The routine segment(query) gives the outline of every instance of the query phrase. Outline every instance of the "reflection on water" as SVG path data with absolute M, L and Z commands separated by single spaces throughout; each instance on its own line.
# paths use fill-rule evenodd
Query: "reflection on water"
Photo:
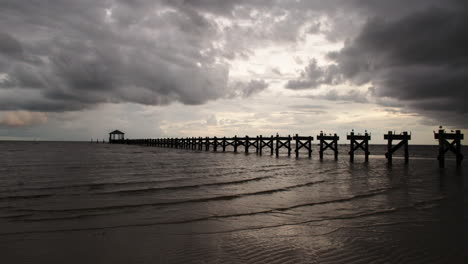
M 33 260 L 40 262 L 72 262 L 81 263 L 98 259 L 105 263 L 151 262 L 260 263 L 392 263 L 396 262 L 419 263 L 456 263 L 466 258 L 467 218 L 466 162 L 460 171 L 448 160 L 446 170 L 437 169 L 437 151 L 435 147 L 411 146 L 412 158 L 408 166 L 396 158 L 392 167 L 388 167 L 384 158 L 385 146 L 372 146 L 370 164 L 362 163 L 363 157 L 356 157 L 356 163 L 350 164 L 346 155 L 347 147 L 341 147 L 340 159 L 336 163 L 330 155 L 320 162 L 315 151 L 313 159 L 263 156 L 228 153 L 216 153 L 134 146 L 80 143 L 27 143 L 1 142 L 0 153 L 0 252 L 6 259 Z

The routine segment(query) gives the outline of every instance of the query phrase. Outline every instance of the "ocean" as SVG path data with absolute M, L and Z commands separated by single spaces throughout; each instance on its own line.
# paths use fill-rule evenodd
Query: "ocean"
M 318 157 L 318 147 L 314 146 L 313 158 L 309 159 L 305 153 L 299 159 L 281 152 L 280 157 L 242 153 L 182 150 L 142 146 L 101 144 L 81 142 L 0 142 L 0 255 L 3 263 L 425 263 L 468 263 L 468 161 L 464 161 L 461 169 L 456 169 L 453 156 L 448 158 L 445 169 L 438 169 L 437 146 L 410 146 L 410 163 L 406 166 L 401 156 L 395 158 L 390 168 L 384 156 L 386 146 L 370 145 L 370 163 L 364 163 L 364 157 L 357 155 L 353 164 L 349 164 L 348 146 L 340 145 L 339 161 L 334 161 L 330 152 L 322 162 Z

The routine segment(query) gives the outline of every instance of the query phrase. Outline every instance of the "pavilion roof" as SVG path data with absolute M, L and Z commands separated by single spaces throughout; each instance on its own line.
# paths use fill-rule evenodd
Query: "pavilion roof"
M 109 133 L 110 134 L 124 134 L 124 133 L 118 130 L 115 130 Z

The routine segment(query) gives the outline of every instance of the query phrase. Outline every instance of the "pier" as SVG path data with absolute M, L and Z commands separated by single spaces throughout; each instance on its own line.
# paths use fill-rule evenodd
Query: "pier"
M 306 150 L 308 158 L 312 158 L 313 146 L 312 142 L 315 139 L 311 136 L 299 136 L 298 134 L 285 136 L 276 135 L 266 136 L 260 135 L 251 137 L 247 135 L 243 137 L 233 136 L 235 137 L 196 137 L 174 138 L 138 139 L 126 139 L 123 132 L 116 130 L 109 134 L 109 143 L 114 144 L 120 144 L 141 145 L 168 148 L 204 151 L 219 151 L 226 152 L 228 147 L 232 147 L 233 153 L 244 152 L 245 154 L 254 153 L 258 155 L 262 155 L 266 152 L 273 156 L 279 157 L 282 149 L 286 152 L 290 157 L 294 149 L 296 159 L 300 157 L 300 150 Z M 450 152 L 455 154 L 457 167 L 461 167 L 461 163 L 464 157 L 461 151 L 461 141 L 464 137 L 460 130 L 452 131 L 452 133 L 446 133 L 444 129 L 440 128 L 438 133 L 434 132 L 434 138 L 439 141 L 439 153 L 437 157 L 440 169 L 445 167 L 445 153 Z M 387 152 L 384 154 L 390 166 L 393 161 L 393 156 L 396 151 L 403 148 L 404 154 L 405 164 L 409 164 L 409 143 L 412 135 L 405 131 L 399 134 L 389 131 L 384 136 L 384 140 L 387 140 Z M 354 162 L 355 151 L 361 150 L 364 152 L 365 162 L 369 162 L 369 142 L 372 136 L 366 130 L 363 135 L 357 134 L 353 131 L 346 136 L 350 143 L 350 163 Z M 333 151 L 334 159 L 338 161 L 338 145 L 339 137 L 336 133 L 327 135 L 321 131 L 317 136 L 320 160 L 323 160 L 325 151 L 329 150 Z M 394 141 L 399 141 L 395 146 Z
M 389 164 L 392 164 L 392 161 L 393 153 L 402 147 L 404 148 L 404 153 L 405 163 L 408 164 L 409 162 L 409 154 L 408 143 L 410 139 L 411 141 L 411 135 L 406 132 L 401 133 L 403 134 L 398 135 L 392 132 L 393 131 L 389 131 L 387 132 L 389 133 L 384 135 L 384 139 L 388 141 L 387 146 L 387 152 L 385 155 L 387 159 Z M 393 141 L 395 140 L 400 140 L 400 141 L 397 145 L 393 146 Z
M 320 140 L 320 148 L 319 152 L 320 160 L 323 160 L 323 155 L 325 151 L 325 150 L 330 149 L 334 152 L 334 159 L 338 161 L 338 142 L 339 138 L 336 133 L 333 135 L 325 135 L 321 130 L 320 135 L 317 136 L 317 140 Z
M 456 166 L 461 168 L 461 163 L 464 158 L 463 154 L 461 152 L 461 141 L 464 137 L 460 130 L 456 130 L 455 133 L 446 133 L 445 130 L 440 127 L 437 134 L 436 132 L 433 137 L 439 141 L 439 154 L 437 158 L 439 162 L 439 167 L 444 169 L 445 165 L 445 153 L 449 152 L 449 151 L 456 155 Z
M 369 140 L 371 140 L 371 135 L 367 133 L 367 130 L 364 135 L 355 135 L 354 131 L 352 131 L 349 136 L 348 134 L 346 139 L 350 140 L 350 149 L 349 153 L 350 157 L 350 162 L 353 163 L 354 161 L 354 155 L 356 150 L 362 149 L 365 153 L 365 162 L 368 162 L 370 153 L 369 150 Z

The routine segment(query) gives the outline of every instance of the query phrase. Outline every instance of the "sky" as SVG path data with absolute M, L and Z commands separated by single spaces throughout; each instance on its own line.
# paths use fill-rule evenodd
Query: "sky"
M 388 131 L 411 131 L 414 144 L 435 144 L 433 133 L 441 125 L 448 129 L 461 129 L 465 134 L 468 130 L 468 2 L 464 0 L 327 0 L 80 0 L 0 0 L 0 140 L 76 140 L 107 139 L 109 132 L 117 128 L 131 138 L 210 136 L 293 134 L 316 136 L 320 131 L 339 134 L 342 138 L 353 129 L 358 133 L 371 132 L 373 143 L 383 143 L 383 134 Z

